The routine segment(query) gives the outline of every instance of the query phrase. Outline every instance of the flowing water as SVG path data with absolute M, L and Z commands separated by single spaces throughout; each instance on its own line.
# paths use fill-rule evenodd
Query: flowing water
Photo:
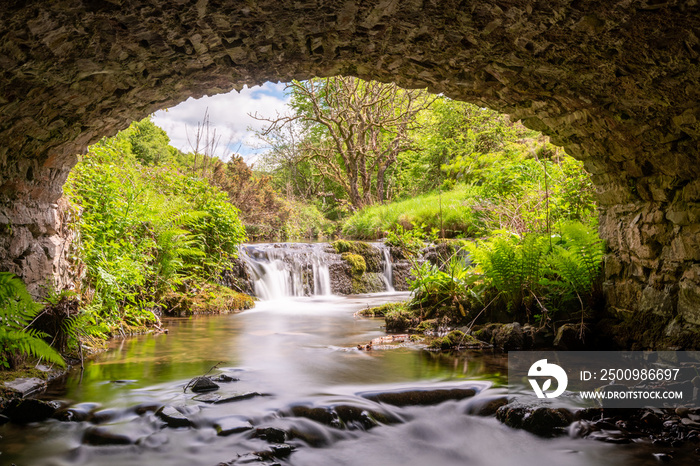
M 291 296 L 259 302 L 255 309 L 232 315 L 165 320 L 169 335 L 145 336 L 114 342 L 111 349 L 86 365 L 84 373 L 72 371 L 64 384 L 54 387 L 45 397 L 61 400 L 81 422 L 48 421 L 22 426 L 7 424 L 0 427 L 0 464 L 25 466 L 92 465 L 162 465 L 273 464 L 272 460 L 262 463 L 250 452 L 269 450 L 270 444 L 254 436 L 255 428 L 275 427 L 290 433 L 286 441 L 297 449 L 289 456 L 274 460 L 281 464 L 305 466 L 336 465 L 362 466 L 375 465 L 599 465 L 654 464 L 649 450 L 632 445 L 614 445 L 572 438 L 543 439 L 501 425 L 495 418 L 473 415 L 482 405 L 505 394 L 506 359 L 501 355 L 472 352 L 455 354 L 435 353 L 403 342 L 394 348 L 357 349 L 357 345 L 385 335 L 381 327 L 383 320 L 354 317 L 355 312 L 365 307 L 409 298 L 405 292 L 342 297 L 327 295 L 321 283 L 316 296 L 303 297 Z M 433 390 L 448 388 L 473 388 L 476 396 L 431 406 L 394 406 L 370 400 L 367 394 L 405 390 Z M 372 428 L 362 422 L 320 422 L 303 416 L 304 408 L 351 407 L 367 411 L 382 422 Z M 215 397 L 246 395 L 237 401 L 214 404 L 184 388 L 192 378 L 206 373 L 214 366 L 211 375 L 226 374 L 239 380 L 221 383 Z M 168 427 L 153 411 L 163 405 L 174 407 L 194 424 L 189 427 Z M 115 435 L 126 445 L 104 445 L 105 439 Z M 231 427 L 230 435 L 220 436 L 217 432 Z M 285 289 L 294 296 L 295 287 Z

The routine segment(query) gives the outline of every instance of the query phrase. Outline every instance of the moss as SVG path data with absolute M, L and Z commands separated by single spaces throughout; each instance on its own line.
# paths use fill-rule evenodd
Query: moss
M 366 265 L 366 271 L 373 272 L 381 272 L 381 261 L 382 259 L 380 251 L 375 247 L 368 243 L 357 241 L 337 240 L 331 244 L 337 253 L 343 254 L 348 253 L 360 256 L 362 256 Z
M 178 315 L 207 314 L 220 314 L 238 311 L 254 307 L 254 299 L 250 296 L 246 294 L 237 292 L 226 287 L 219 285 L 208 283 L 193 292 L 185 293 L 174 292 L 167 295 L 164 300 L 166 307 L 165 312 Z
M 433 331 L 437 329 L 438 327 L 438 323 L 437 319 L 429 319 L 423 321 L 417 326 L 415 330 L 420 333 L 424 333 L 428 331 Z
M 374 249 L 370 244 L 364 242 L 356 241 L 341 240 L 337 240 L 332 243 L 333 248 L 339 253 L 343 253 L 348 252 L 356 254 L 363 255 L 368 252 Z
M 375 273 L 365 273 L 359 276 L 354 276 L 352 280 L 351 287 L 353 294 L 374 293 L 385 291 L 385 284 L 381 274 Z
M 411 310 L 405 308 L 405 306 L 395 307 L 397 308 L 386 311 L 385 316 L 386 332 L 401 332 L 415 326 L 419 323 L 419 317 Z
M 477 345 L 481 344 L 476 338 L 459 330 L 453 330 L 443 337 L 435 339 L 429 344 L 429 348 L 443 350 L 454 349 Z
M 435 339 L 429 344 L 429 348 L 431 349 L 435 349 L 446 350 L 451 348 L 452 347 L 452 343 L 449 338 L 447 336 Z
M 366 272 L 367 266 L 365 260 L 362 256 L 349 252 L 345 252 L 341 254 L 342 261 L 343 260 L 351 266 L 351 273 L 353 276 L 357 276 L 361 275 Z
M 0 370 L 0 382 L 11 381 L 20 378 L 38 378 L 44 380 L 48 380 L 51 373 L 47 371 L 42 371 L 37 369 L 32 365 L 27 365 L 11 370 Z
M 383 317 L 389 312 L 406 308 L 405 307 L 405 303 L 401 302 L 396 303 L 387 303 L 376 307 L 364 309 L 358 312 L 357 315 L 365 317 Z

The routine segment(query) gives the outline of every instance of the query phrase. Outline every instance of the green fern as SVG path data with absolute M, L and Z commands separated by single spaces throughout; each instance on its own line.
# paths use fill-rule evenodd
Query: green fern
M 0 280 L 0 365 L 7 369 L 11 368 L 12 357 L 21 354 L 34 356 L 59 365 L 65 367 L 65 362 L 59 353 L 43 340 L 49 335 L 29 327 L 42 309 L 42 305 L 36 303 L 28 293 L 24 284 L 12 274 L 7 272 L 1 272 Z
M 580 223 L 576 222 L 571 222 L 561 225 L 561 235 L 557 240 L 549 259 L 549 264 L 554 274 L 558 275 L 566 283 L 570 286 L 573 292 L 578 293 L 590 292 L 599 276 L 601 271 L 601 267 L 604 250 L 603 244 L 597 234 Z

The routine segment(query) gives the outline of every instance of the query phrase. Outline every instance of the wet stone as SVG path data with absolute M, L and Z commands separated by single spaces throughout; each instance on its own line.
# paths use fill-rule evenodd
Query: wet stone
M 257 392 L 248 392 L 244 393 L 229 395 L 207 394 L 193 396 L 193 400 L 206 403 L 215 404 L 220 404 L 236 402 L 245 400 L 264 395 Z
M 199 393 L 213 391 L 218 390 L 220 387 L 210 379 L 207 377 L 197 377 L 191 385 L 190 388 L 192 392 Z
M 46 388 L 47 384 L 45 380 L 35 377 L 29 378 L 18 378 L 12 381 L 4 382 L 4 386 L 19 393 L 24 397 L 41 392 Z
M 477 392 L 473 389 L 449 389 L 427 390 L 416 390 L 397 392 L 391 392 L 364 394 L 363 397 L 372 401 L 398 406 L 430 405 L 434 405 L 451 400 L 459 400 L 474 396 Z
M 270 443 L 284 443 L 286 439 L 286 432 L 281 429 L 270 427 L 266 428 L 258 428 L 255 432 L 253 437 L 263 439 Z
M 155 415 L 162 420 L 170 427 L 176 428 L 179 427 L 189 427 L 194 424 L 185 416 L 172 406 L 165 406 L 156 411 Z
M 133 443 L 132 439 L 124 435 L 111 432 L 107 429 L 102 427 L 91 427 L 85 431 L 82 441 L 84 444 L 96 446 L 113 445 L 129 445 Z
M 88 420 L 91 414 L 80 409 L 70 408 L 58 410 L 52 417 L 62 422 L 83 422 Z
M 483 416 L 490 416 L 495 415 L 498 409 L 502 406 L 507 405 L 509 401 L 505 396 L 485 401 L 484 403 L 477 406 L 474 410 L 476 415 Z
M 115 409 L 104 409 L 99 411 L 95 412 L 90 416 L 89 421 L 95 424 L 101 424 L 109 422 L 114 420 L 120 416 L 120 412 Z
M 217 432 L 217 435 L 222 436 L 226 436 L 250 430 L 253 428 L 252 424 L 246 419 L 237 416 L 233 416 L 217 420 L 214 427 Z
M 156 403 L 144 403 L 137 405 L 132 408 L 134 413 L 140 416 L 150 412 L 154 412 L 158 410 L 161 405 Z
M 137 444 L 149 448 L 157 448 L 162 446 L 168 443 L 169 439 L 167 435 L 161 432 L 158 432 L 142 438 L 137 441 Z
M 13 422 L 22 424 L 24 423 L 39 422 L 50 418 L 57 410 L 57 405 L 52 402 L 47 402 L 35 399 L 12 399 L 3 413 L 6 416 Z
M 573 421 L 574 415 L 564 408 L 533 407 L 513 403 L 502 406 L 497 410 L 496 415 L 497 419 L 509 427 L 521 429 L 543 437 L 551 437 L 557 435 L 561 435 L 566 433 L 564 428 L 570 425 Z
M 241 380 L 225 374 L 221 374 L 213 380 L 217 381 L 215 382 L 224 383 L 229 383 L 238 381 Z

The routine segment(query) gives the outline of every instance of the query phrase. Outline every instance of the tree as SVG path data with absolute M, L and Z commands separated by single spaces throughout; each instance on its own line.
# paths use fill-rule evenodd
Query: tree
M 376 202 L 382 202 L 390 198 L 390 187 L 387 182 L 387 173 L 397 161 L 399 154 L 412 148 L 412 141 L 408 133 L 416 127 L 416 115 L 434 100 L 423 90 L 403 90 L 394 84 L 385 84 L 374 81 L 365 81 L 352 77 L 332 77 L 301 82 L 294 81 L 288 85 L 292 98 L 293 115 L 274 118 L 254 117 L 270 123 L 261 133 L 263 137 L 268 136 L 282 127 L 296 122 L 301 123 L 303 130 L 300 161 L 310 160 L 322 177 L 338 186 L 355 210 Z

